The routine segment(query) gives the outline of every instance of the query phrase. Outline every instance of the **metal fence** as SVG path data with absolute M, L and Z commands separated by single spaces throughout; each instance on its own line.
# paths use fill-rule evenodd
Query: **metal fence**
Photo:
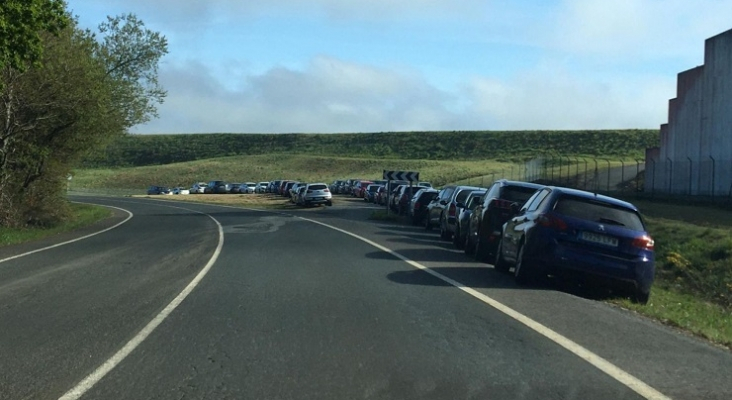
M 503 169 L 466 180 L 467 184 L 485 187 L 497 179 L 504 179 L 537 182 L 598 192 L 610 192 L 622 190 L 643 191 L 643 174 L 646 168 L 646 163 L 643 159 L 627 160 L 619 160 L 563 156 L 554 157 L 540 157 L 521 163 L 517 163 Z

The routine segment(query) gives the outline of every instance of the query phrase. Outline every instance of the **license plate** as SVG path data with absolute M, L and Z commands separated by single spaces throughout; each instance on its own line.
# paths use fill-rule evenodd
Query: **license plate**
M 618 247 L 618 239 L 616 238 L 591 232 L 583 232 L 579 235 L 581 239 L 586 241 L 600 244 L 614 247 Z

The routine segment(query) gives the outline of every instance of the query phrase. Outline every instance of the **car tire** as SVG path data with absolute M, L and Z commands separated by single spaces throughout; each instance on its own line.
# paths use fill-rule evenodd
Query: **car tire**
M 458 249 L 462 249 L 463 247 L 463 243 L 461 240 L 461 230 L 459 225 L 456 225 L 455 231 L 452 238 L 453 245 Z
M 649 292 L 645 292 L 638 288 L 639 289 L 635 289 L 633 295 L 631 299 L 633 303 L 645 305 L 648 303 L 650 296 L 650 290 Z
M 333 206 L 332 201 L 327 201 L 325 204 L 328 206 L 332 206 L 332 204 Z
M 443 240 L 449 240 L 452 238 L 447 230 L 445 221 L 441 218 L 440 221 L 440 238 Z
M 468 233 L 465 237 L 463 248 L 464 253 L 469 256 L 472 255 L 475 249 L 473 244 L 470 238 L 471 238 L 470 232 L 468 232 Z
M 488 259 L 487 244 L 484 244 L 484 240 L 480 237 L 480 232 L 479 230 L 474 247 L 474 259 L 479 262 L 487 263 L 491 260 Z
M 493 265 L 495 270 L 503 273 L 507 273 L 510 269 L 510 264 L 504 260 L 502 255 L 503 251 L 502 246 L 502 240 L 500 240 L 496 252 L 495 260 Z
M 425 222 L 424 224 L 425 230 L 429 231 L 432 230 L 432 226 L 430 221 L 430 217 L 429 212 L 425 217 Z
M 519 248 L 515 266 L 514 271 L 514 277 L 517 284 L 522 285 L 527 285 L 531 283 L 534 279 L 535 271 L 532 270 L 532 266 L 528 264 L 524 258 L 524 254 L 525 244 L 522 242 Z

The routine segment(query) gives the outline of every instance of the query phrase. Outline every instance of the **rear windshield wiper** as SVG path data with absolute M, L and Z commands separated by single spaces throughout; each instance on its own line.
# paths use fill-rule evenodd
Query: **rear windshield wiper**
M 605 223 L 607 224 L 619 226 L 625 226 L 624 224 L 618 221 L 612 219 L 604 218 L 599 218 L 597 222 Z

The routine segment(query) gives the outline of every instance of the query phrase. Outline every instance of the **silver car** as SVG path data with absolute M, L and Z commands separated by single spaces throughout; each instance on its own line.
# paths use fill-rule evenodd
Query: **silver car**
M 306 185 L 300 201 L 301 205 L 307 206 L 323 204 L 330 206 L 332 205 L 332 196 L 331 192 L 328 187 L 325 183 L 311 183 Z
M 205 191 L 207 184 L 206 182 L 197 182 L 192 185 L 190 189 L 190 193 L 201 194 L 205 193 Z

